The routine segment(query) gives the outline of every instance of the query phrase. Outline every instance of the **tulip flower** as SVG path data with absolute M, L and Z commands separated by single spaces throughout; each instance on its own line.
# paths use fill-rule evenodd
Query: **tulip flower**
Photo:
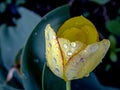
M 82 16 L 79 16 L 71 18 L 64 22 L 64 24 L 59 28 L 57 34 L 54 30 L 50 25 L 50 24 L 47 25 L 45 29 L 45 33 L 46 49 L 46 55 L 47 65 L 54 74 L 59 77 L 67 81 L 75 79 L 79 79 L 90 75 L 88 74 L 93 71 L 97 65 L 102 62 L 102 60 L 107 52 L 109 48 L 110 44 L 109 40 L 105 39 L 99 41 L 99 36 L 97 31 L 94 25 L 88 20 L 84 17 Z

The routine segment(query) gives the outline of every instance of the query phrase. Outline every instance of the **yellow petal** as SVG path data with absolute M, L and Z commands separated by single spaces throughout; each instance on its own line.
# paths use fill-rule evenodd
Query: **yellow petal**
M 101 61 L 104 57 L 106 53 L 107 52 L 110 45 L 110 44 L 109 40 L 103 39 L 105 40 L 103 40 L 99 42 L 88 45 L 85 49 L 81 51 L 77 54 L 72 57 L 67 63 L 65 67 L 65 76 L 66 80 L 70 80 L 82 78 L 89 75 L 89 74 Z
M 70 42 L 69 40 L 62 38 L 58 38 L 58 39 L 61 49 L 63 55 L 64 61 L 64 65 L 66 65 L 67 61 L 74 55 L 81 51 L 81 50 L 85 48 L 86 45 L 84 43 L 76 41 L 74 42 Z
M 99 40 L 97 31 L 94 25 L 88 20 L 82 16 L 77 16 L 79 17 L 74 17 L 67 20 L 59 29 L 57 33 L 57 36 L 61 38 L 65 38 L 73 42 L 73 41 L 77 41 L 78 40 L 84 43 L 89 44 L 96 42 Z
M 55 32 L 54 31 L 50 26 L 49 23 L 46 27 L 45 31 L 45 35 L 46 47 L 46 54 L 47 64 L 48 66 L 55 75 L 61 78 L 63 77 L 63 58 L 59 43 Z

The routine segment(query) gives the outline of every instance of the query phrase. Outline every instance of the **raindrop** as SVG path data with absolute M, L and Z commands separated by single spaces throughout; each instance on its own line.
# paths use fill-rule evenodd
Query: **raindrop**
M 53 36 L 53 39 L 56 39 L 56 36 Z
M 90 47 L 90 51 L 93 53 L 94 52 L 98 49 L 98 45 L 96 43 L 94 46 Z
M 47 17 L 42 18 L 46 21 L 47 19 Z
M 59 73 L 59 69 L 57 68 L 55 68 L 55 70 L 58 74 Z
M 53 44 L 49 43 L 49 47 L 52 47 L 52 45 Z
M 56 48 L 57 52 L 59 49 L 60 48 Z
M 35 31 L 35 35 L 38 35 L 37 31 L 36 33 Z
M 56 58 L 53 58 L 53 60 L 56 64 L 57 61 Z
M 69 50 L 67 53 L 68 56 L 71 56 L 72 54 L 71 50 L 70 52 Z
M 84 50 L 85 53 L 87 53 L 87 50 Z
M 76 47 L 77 44 L 74 42 L 72 42 L 71 45 L 72 47 Z
M 80 58 L 80 62 L 84 62 L 86 60 L 84 58 Z
M 39 59 L 35 59 L 34 62 L 37 63 L 39 62 Z
M 66 50 L 68 48 L 67 44 L 64 44 L 63 46 Z

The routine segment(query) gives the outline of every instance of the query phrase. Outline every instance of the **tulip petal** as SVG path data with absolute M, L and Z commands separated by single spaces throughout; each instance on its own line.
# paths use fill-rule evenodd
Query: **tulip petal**
M 72 42 L 69 41 L 69 40 L 62 38 L 58 38 L 58 39 L 61 49 L 64 59 L 64 64 L 65 66 L 67 62 L 71 57 L 72 59 L 72 55 L 73 56 L 79 52 L 87 46 L 83 43 L 78 41 Z
M 46 47 L 46 54 L 47 64 L 53 73 L 57 76 L 61 78 L 63 77 L 63 58 L 60 47 L 56 34 L 52 28 L 51 28 L 49 23 L 46 27 L 45 32 Z
M 65 76 L 67 80 L 70 80 L 82 78 L 89 75 L 90 72 L 101 62 L 105 55 L 108 50 L 108 49 L 110 45 L 110 44 L 109 40 L 103 39 L 102 41 L 88 45 L 85 49 L 81 51 L 77 54 L 72 57 L 67 63 L 65 67 Z
M 79 39 L 79 41 L 84 43 L 87 44 L 91 44 L 96 42 L 99 41 L 99 36 L 97 31 L 95 27 L 92 23 L 93 22 L 91 22 L 87 19 L 82 16 L 79 16 L 71 18 L 64 22 L 64 23 L 59 29 L 57 33 L 57 36 L 60 38 L 65 38 L 71 41 L 71 42 L 76 41 L 78 41 Z

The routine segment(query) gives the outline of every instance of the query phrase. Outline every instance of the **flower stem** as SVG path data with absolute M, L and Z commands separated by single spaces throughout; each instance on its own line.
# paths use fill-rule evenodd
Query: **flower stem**
M 44 90 L 44 78 L 45 72 L 46 62 L 43 67 L 42 76 L 42 90 Z
M 71 90 L 71 81 L 66 81 L 66 90 Z

